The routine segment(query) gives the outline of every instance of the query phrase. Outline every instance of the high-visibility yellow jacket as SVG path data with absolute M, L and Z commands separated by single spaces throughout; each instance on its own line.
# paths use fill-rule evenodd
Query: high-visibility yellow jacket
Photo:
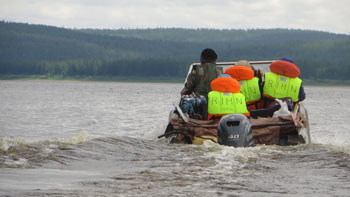
M 296 77 L 297 78 L 292 78 L 281 75 L 271 72 L 267 72 L 266 74 L 265 72 L 265 77 L 263 91 L 263 95 L 269 97 L 276 98 L 291 97 L 294 103 L 298 101 L 299 92 L 302 81 L 300 78 Z
M 208 113 L 213 115 L 217 114 L 217 115 L 237 113 L 244 114 L 248 113 L 247 106 L 246 108 L 245 96 L 241 93 L 220 92 L 218 91 L 210 91 L 208 95 Z

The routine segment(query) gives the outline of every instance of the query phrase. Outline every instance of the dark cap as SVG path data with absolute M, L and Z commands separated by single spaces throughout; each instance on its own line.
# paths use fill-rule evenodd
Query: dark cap
M 294 63 L 294 61 L 288 58 L 284 58 L 286 57 L 283 58 L 279 60 L 286 61 L 292 63 Z
M 207 48 L 203 50 L 201 54 L 200 59 L 202 63 L 211 62 L 215 62 L 217 60 L 217 56 L 216 52 L 212 49 L 211 48 Z

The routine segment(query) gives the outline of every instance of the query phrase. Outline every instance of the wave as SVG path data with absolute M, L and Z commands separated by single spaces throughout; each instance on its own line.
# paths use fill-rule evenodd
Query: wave
M 337 152 L 341 152 L 346 154 L 350 156 L 350 144 L 342 144 L 340 145 L 325 145 L 328 147 L 333 150 Z
M 34 168 L 46 165 L 52 166 L 55 165 L 74 165 L 74 162 L 106 162 L 111 161 L 112 164 L 115 160 L 124 161 L 133 161 L 141 155 L 140 159 L 150 156 L 154 159 L 158 159 L 156 155 L 163 155 L 166 148 L 173 149 L 168 144 L 160 142 L 156 139 L 151 140 L 147 139 L 122 136 L 97 137 L 84 131 L 82 131 L 74 135 L 55 139 L 43 140 L 33 142 L 20 138 L 0 138 L 0 168 Z
M 0 167 L 16 168 L 25 167 L 33 167 L 33 165 L 37 164 L 46 159 L 50 157 L 54 150 L 56 150 L 60 147 L 71 145 L 81 144 L 87 141 L 88 132 L 82 131 L 72 136 L 60 138 L 49 140 L 42 140 L 34 142 L 29 141 L 25 139 L 19 138 L 10 138 L 6 137 L 0 138 Z
M 350 154 L 350 135 L 348 135 L 342 134 L 344 135 L 335 136 L 323 135 L 315 137 L 313 141 L 313 144 L 317 144 L 322 145 L 326 147 L 328 147 L 335 151 L 344 152 L 342 153 Z

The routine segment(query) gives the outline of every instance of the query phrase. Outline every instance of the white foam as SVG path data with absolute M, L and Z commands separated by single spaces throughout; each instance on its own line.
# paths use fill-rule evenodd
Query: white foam
M 227 171 L 235 171 L 240 169 L 247 165 L 250 162 L 255 159 L 259 157 L 258 154 L 259 148 L 255 147 L 250 147 L 236 148 L 227 146 L 219 145 L 219 144 L 207 141 L 203 144 L 203 148 L 207 149 L 209 149 L 204 151 L 205 153 L 204 157 L 212 158 L 216 161 L 216 165 L 212 166 L 211 168 L 216 171 L 222 169 L 220 170 Z
M 27 143 L 21 138 L 14 138 L 2 137 L 4 138 L 0 138 L 0 150 L 1 152 L 5 152 L 9 151 L 10 148 L 13 147 L 20 145 L 23 145 Z
M 86 141 L 87 141 L 88 134 L 86 131 L 82 131 L 78 133 L 71 136 L 55 139 L 46 140 L 42 140 L 35 142 L 31 142 L 28 140 L 20 138 L 10 138 L 6 137 L 0 138 L 0 151 L 6 153 L 12 149 L 12 148 L 16 148 L 23 147 L 21 148 L 31 147 L 35 147 L 40 148 L 42 153 L 49 153 L 54 149 L 61 143 L 74 145 L 75 144 L 80 144 Z
M 80 144 L 86 141 L 88 136 L 88 133 L 84 130 L 72 136 L 66 137 L 64 137 L 58 140 L 61 142 L 71 144 Z

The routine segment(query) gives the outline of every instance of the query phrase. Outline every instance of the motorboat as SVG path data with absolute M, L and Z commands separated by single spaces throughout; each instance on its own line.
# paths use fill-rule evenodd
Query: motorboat
M 251 147 L 259 144 L 272 145 L 278 145 L 285 146 L 290 145 L 307 144 L 311 143 L 311 137 L 310 133 L 307 109 L 302 102 L 293 103 L 290 98 L 282 98 L 275 101 L 265 108 L 250 111 L 250 117 L 240 114 L 227 114 L 219 119 L 209 120 L 203 119 L 199 114 L 203 106 L 201 105 L 202 97 L 194 95 L 190 95 L 181 97 L 180 101 L 173 104 L 174 108 L 170 111 L 168 123 L 164 133 L 158 138 L 166 137 L 170 143 L 193 144 L 201 145 L 207 141 L 223 145 L 237 147 Z M 249 63 L 256 69 L 260 69 L 263 73 L 269 71 L 269 65 L 274 61 L 250 61 Z M 230 67 L 235 65 L 236 62 L 217 62 L 216 66 L 223 71 Z M 184 105 L 189 102 L 193 103 L 195 113 L 188 113 L 184 112 Z M 287 114 L 275 115 L 288 104 L 289 109 Z M 199 63 L 193 63 L 190 67 L 185 82 L 192 71 Z M 291 101 L 292 107 L 289 106 Z

